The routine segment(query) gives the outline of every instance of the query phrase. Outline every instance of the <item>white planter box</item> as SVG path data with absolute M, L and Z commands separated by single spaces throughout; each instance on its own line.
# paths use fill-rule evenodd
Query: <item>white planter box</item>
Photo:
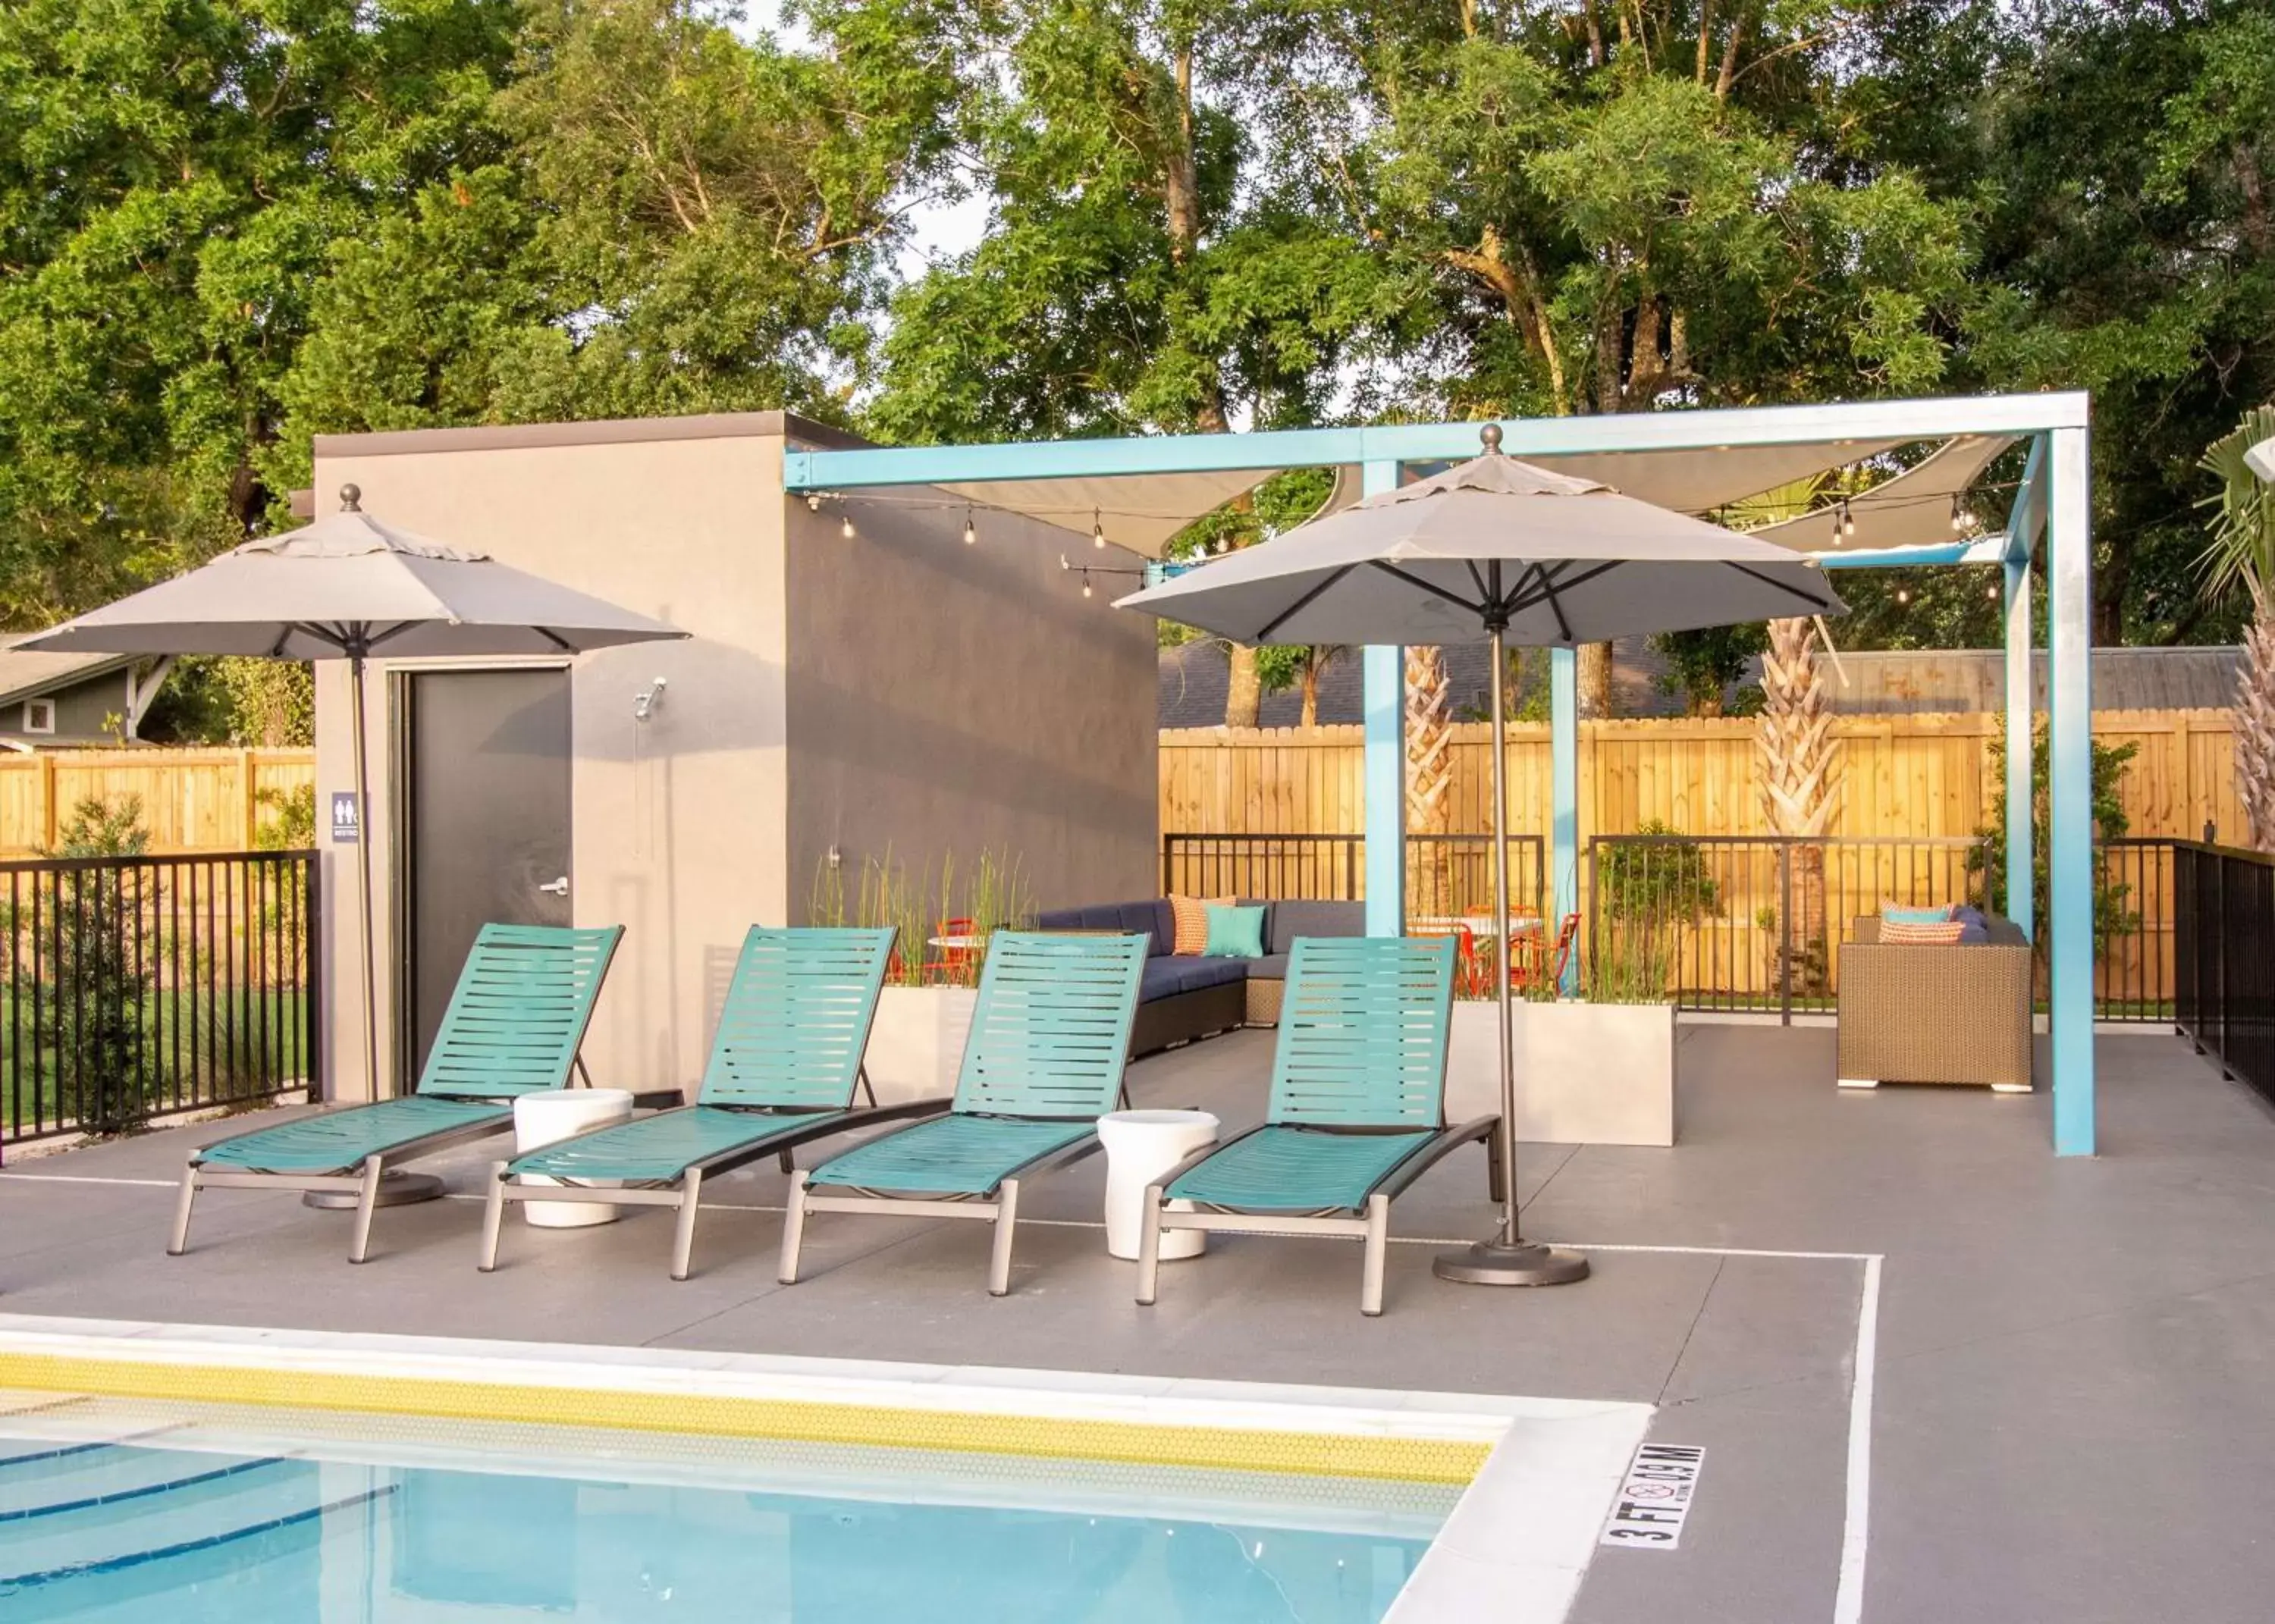
M 1675 1018 L 1673 1005 L 1518 1002 L 1513 1008 L 1517 1138 L 1528 1142 L 1667 1146 L 1674 1143 Z M 1445 1110 L 1449 1122 L 1499 1113 L 1496 1008 L 1489 1002 L 1462 1001 L 1454 1005 Z
M 961 1060 L 976 1005 L 977 991 L 969 987 L 883 987 L 865 1059 L 865 1069 L 881 1106 L 949 1096 L 954 1092 Z

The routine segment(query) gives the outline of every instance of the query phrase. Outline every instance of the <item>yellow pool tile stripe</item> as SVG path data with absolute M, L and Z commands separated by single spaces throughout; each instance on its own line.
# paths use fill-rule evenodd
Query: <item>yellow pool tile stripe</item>
M 1464 1485 L 1477 1475 L 1492 1446 L 1478 1441 L 1029 1416 L 859 1404 L 512 1384 L 219 1364 L 186 1364 L 0 1352 L 0 1386 L 145 1398 L 695 1434 Z

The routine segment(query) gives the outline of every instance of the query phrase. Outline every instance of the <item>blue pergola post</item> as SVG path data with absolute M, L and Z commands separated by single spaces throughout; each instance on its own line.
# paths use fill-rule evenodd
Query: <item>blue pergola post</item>
M 2008 517 L 2004 569 L 2005 681 L 2006 914 L 2035 940 L 2035 840 L 2031 584 L 2031 559 L 2044 516 L 2044 440 L 2035 440 Z
M 1553 920 L 1543 923 L 1561 931 L 1562 920 L 1578 910 L 1578 737 L 1576 649 L 1551 650 L 1552 811 L 1550 846 L 1553 902 Z M 1577 993 L 1580 978 L 1577 952 L 1566 960 L 1560 991 L 1568 997 Z
M 2079 427 L 2054 429 L 2047 438 L 2047 567 L 2049 585 L 2050 909 L 2051 1020 L 2054 1150 L 2060 1156 L 2091 1155 L 2097 1147 L 2093 1038 L 2094 876 L 2090 725 L 2091 547 L 2089 430 Z
M 1406 778 L 1403 650 L 1398 646 L 1369 646 L 1363 651 L 1363 672 L 1365 925 L 1369 936 L 1399 936 L 1405 931 Z M 1364 493 L 1372 495 L 1395 488 L 1400 473 L 1395 460 L 1369 460 L 1362 465 Z

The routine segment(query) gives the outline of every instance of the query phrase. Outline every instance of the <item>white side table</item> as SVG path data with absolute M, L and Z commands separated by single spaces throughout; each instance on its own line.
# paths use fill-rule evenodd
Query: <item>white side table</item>
M 1109 1164 L 1104 1210 L 1109 1254 L 1122 1259 L 1137 1260 L 1141 1244 L 1145 1194 L 1147 1187 L 1196 1151 L 1217 1142 L 1221 1122 L 1212 1114 L 1198 1110 L 1142 1109 L 1112 1113 L 1099 1119 L 1098 1131 Z M 1187 1258 L 1205 1251 L 1206 1232 L 1172 1229 L 1161 1233 L 1159 1256 L 1164 1259 Z M 1190 1203 L 1172 1202 L 1171 1208 L 1190 1211 Z
M 577 1088 L 533 1091 L 514 1097 L 516 1154 L 525 1154 L 561 1140 L 631 1118 L 633 1105 L 632 1092 L 619 1089 Z M 564 1228 L 587 1227 L 616 1221 L 621 1209 L 611 1204 L 535 1201 L 520 1204 L 527 1223 L 533 1227 Z M 527 1182 L 556 1185 L 556 1179 L 533 1175 Z

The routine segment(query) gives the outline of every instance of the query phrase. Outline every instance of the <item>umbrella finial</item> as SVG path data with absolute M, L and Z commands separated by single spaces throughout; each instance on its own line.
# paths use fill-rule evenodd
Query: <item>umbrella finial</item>
M 1501 427 L 1496 422 L 1487 422 L 1480 428 L 1480 437 L 1485 454 L 1497 456 L 1500 452 L 1503 435 Z
M 340 488 L 339 495 L 342 510 L 345 512 L 359 512 L 360 487 L 353 483 L 345 483 Z

